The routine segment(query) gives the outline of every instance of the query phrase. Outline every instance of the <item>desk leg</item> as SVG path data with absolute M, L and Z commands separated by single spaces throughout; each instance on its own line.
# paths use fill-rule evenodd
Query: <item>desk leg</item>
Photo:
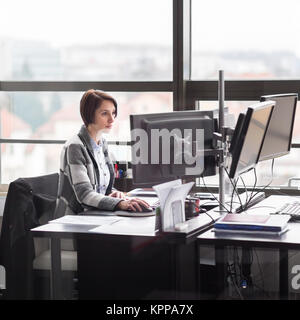
M 223 299 L 226 295 L 226 291 L 227 287 L 226 283 L 226 279 L 227 271 L 226 273 L 227 267 L 227 254 L 226 247 L 224 246 L 216 245 L 215 247 L 215 251 L 216 271 L 217 291 L 217 292 L 219 299 Z
M 288 250 L 286 249 L 280 249 L 279 252 L 279 293 L 280 299 L 288 299 L 288 293 L 289 289 L 288 280 L 289 279 L 288 272 Z
M 175 244 L 174 247 L 173 261 L 174 261 L 173 267 L 174 271 L 173 277 L 174 285 L 173 289 L 174 291 L 175 299 L 195 299 L 198 295 L 198 282 L 197 278 L 199 265 L 198 259 L 197 248 L 198 250 L 196 241 L 189 244 Z
M 195 240 L 196 244 L 196 250 L 195 254 L 196 258 L 196 297 L 199 301 L 202 297 L 201 286 L 201 269 L 200 265 L 201 251 L 201 245 L 198 245 L 198 244 Z
M 62 299 L 62 290 L 61 283 L 62 285 L 61 256 L 61 246 L 60 239 L 56 238 L 51 238 L 50 244 L 51 248 L 51 262 L 50 283 L 50 287 L 51 293 L 50 291 L 51 299 L 54 300 L 58 300 Z
M 179 257 L 180 255 L 179 250 L 180 252 L 179 245 L 175 244 L 176 245 L 171 245 L 170 249 L 170 253 L 172 264 L 172 268 L 170 269 L 171 279 L 171 286 L 170 284 L 171 294 L 173 299 L 178 299 L 178 290 L 180 281 L 179 276 L 180 263 L 180 259 Z M 174 293 L 174 297 L 173 295 Z

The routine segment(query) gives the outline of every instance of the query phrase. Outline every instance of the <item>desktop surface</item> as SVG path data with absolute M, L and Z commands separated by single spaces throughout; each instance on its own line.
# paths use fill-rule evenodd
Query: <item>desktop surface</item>
M 107 224 L 92 224 L 78 223 L 56 223 L 53 221 L 50 223 L 31 229 L 34 236 L 57 238 L 74 238 L 79 239 L 108 237 L 107 236 L 117 237 L 124 236 L 155 237 L 157 233 L 155 229 L 155 215 L 150 217 L 142 217 L 138 218 L 134 217 L 131 218 L 127 217 L 122 217 L 114 222 Z M 85 216 L 75 216 L 83 219 L 91 217 L 96 217 L 87 215 Z M 111 216 L 107 216 L 107 219 L 111 219 Z
M 193 262 L 187 265 L 183 264 L 180 270 L 176 267 L 174 272 L 170 272 L 171 267 L 177 265 L 184 245 L 184 252 L 191 251 L 190 260 L 193 256 L 196 236 L 193 232 L 193 242 L 189 243 L 186 239 L 191 239 L 191 233 L 175 231 L 169 235 L 177 235 L 176 248 L 181 247 L 174 257 L 173 241 L 165 234 L 153 232 L 137 232 L 146 225 L 153 229 L 155 225 L 155 216 L 139 218 L 133 218 L 113 216 L 92 216 L 76 216 L 76 220 L 82 218 L 88 220 L 98 218 L 110 220 L 110 224 L 104 226 L 105 231 L 93 232 L 95 225 L 87 224 L 54 223 L 53 221 L 45 225 L 32 229 L 33 236 L 51 238 L 51 255 L 57 264 L 60 249 L 57 250 L 57 241 L 63 238 L 72 238 L 77 240 L 78 268 L 79 290 L 79 299 L 135 299 L 152 294 L 152 299 L 159 299 L 166 288 L 166 298 L 173 299 L 179 294 L 180 286 L 174 278 L 183 279 L 193 277 L 195 267 Z M 59 287 L 61 283 L 58 263 L 52 272 L 54 299 L 59 298 Z M 203 225 L 208 226 L 211 220 L 207 215 L 203 214 L 196 219 L 192 219 L 191 226 L 197 223 L 197 235 L 202 229 Z M 191 292 L 195 292 L 195 280 L 188 286 Z M 120 219 L 114 224 L 111 219 Z M 186 280 L 183 285 L 186 291 Z M 130 225 L 137 228 L 131 230 Z
M 274 247 L 283 247 L 291 249 L 300 249 L 300 222 L 288 222 L 288 230 L 284 233 L 280 235 L 256 234 L 251 234 L 223 233 L 216 233 L 213 228 L 201 234 L 197 237 L 199 245 L 200 244 L 231 245 L 247 245 L 251 246 Z M 246 214 L 252 214 L 256 215 L 265 214 L 273 214 L 282 204 L 291 199 L 297 199 L 297 197 L 272 195 L 248 210 Z

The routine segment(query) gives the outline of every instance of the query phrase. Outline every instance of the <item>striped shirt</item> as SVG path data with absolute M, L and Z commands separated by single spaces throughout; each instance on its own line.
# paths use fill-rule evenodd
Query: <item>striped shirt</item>
M 99 171 L 99 184 L 97 187 L 97 192 L 105 195 L 109 184 L 110 178 L 110 174 L 108 166 L 106 162 L 103 150 L 103 140 L 100 140 L 98 145 L 92 138 L 90 139 L 92 148 L 93 148 L 94 154 L 95 159 L 98 165 Z

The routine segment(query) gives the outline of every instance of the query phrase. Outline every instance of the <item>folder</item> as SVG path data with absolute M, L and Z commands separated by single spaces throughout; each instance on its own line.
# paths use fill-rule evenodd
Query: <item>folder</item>
M 257 232 L 257 231 L 266 233 L 271 232 L 276 233 L 280 233 L 285 230 L 286 230 L 288 221 L 289 221 L 290 217 L 289 215 L 284 215 L 254 214 L 244 213 L 238 214 L 227 214 L 220 218 L 214 225 L 215 231 L 240 231 Z

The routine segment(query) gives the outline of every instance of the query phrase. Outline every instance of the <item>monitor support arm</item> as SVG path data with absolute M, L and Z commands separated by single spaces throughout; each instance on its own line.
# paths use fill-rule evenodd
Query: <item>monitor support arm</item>
M 219 204 L 220 202 L 219 208 L 220 212 L 225 212 L 225 171 L 226 159 L 228 151 L 228 143 L 226 138 L 229 130 L 225 129 L 224 122 L 224 109 L 225 91 L 224 70 L 219 70 L 218 92 L 219 108 L 219 124 L 220 132 L 219 132 L 221 139 L 221 148 L 223 151 L 222 161 L 219 165 Z
M 229 127 L 224 127 L 224 100 L 225 94 L 224 71 L 220 69 L 219 74 L 218 88 L 219 108 L 219 124 L 220 132 L 214 132 L 214 138 L 218 142 L 218 148 L 214 149 L 207 149 L 203 150 L 203 154 L 207 156 L 212 155 L 217 157 L 217 164 L 219 168 L 219 208 L 220 212 L 227 212 L 225 208 L 225 174 L 226 160 L 228 156 L 229 144 L 231 136 L 233 135 L 234 129 Z

